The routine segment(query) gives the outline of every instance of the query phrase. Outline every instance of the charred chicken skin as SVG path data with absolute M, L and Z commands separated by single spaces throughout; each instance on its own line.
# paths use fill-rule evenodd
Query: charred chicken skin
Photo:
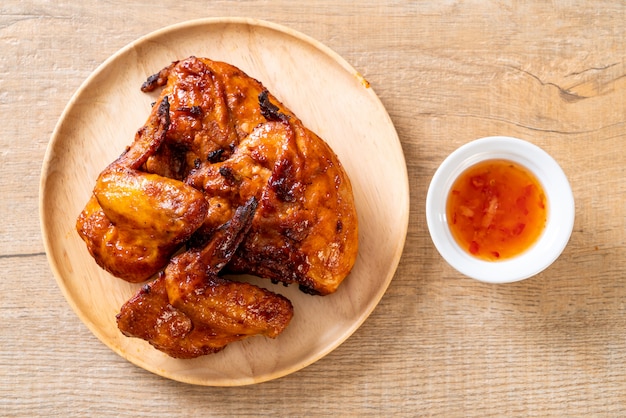
M 290 302 L 283 297 L 250 284 L 228 280 L 220 274 L 247 273 L 287 284 L 296 283 L 306 293 L 322 295 L 333 293 L 354 266 L 358 249 L 358 225 L 351 184 L 340 162 L 330 147 L 257 81 L 230 64 L 192 57 L 175 62 L 149 78 L 141 88 L 145 93 L 162 88 L 146 122 L 126 151 L 99 175 L 91 197 L 77 220 L 76 228 L 97 263 L 113 275 L 130 282 L 142 282 L 154 278 L 122 307 L 117 319 L 119 329 L 126 335 L 141 338 L 175 358 L 191 358 L 221 350 L 226 344 L 255 334 L 275 337 L 287 326 L 294 312 Z

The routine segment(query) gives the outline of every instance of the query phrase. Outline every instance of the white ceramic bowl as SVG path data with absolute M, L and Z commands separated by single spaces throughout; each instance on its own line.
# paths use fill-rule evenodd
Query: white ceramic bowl
M 522 280 L 538 274 L 552 264 L 562 252 L 570 238 L 575 216 L 575 205 L 570 185 L 564 173 L 556 161 L 542 149 L 526 141 L 514 138 L 501 136 L 494 136 L 475 140 L 460 147 L 446 158 L 433 176 L 426 198 L 426 211 L 427 223 L 432 240 L 439 253 L 451 266 L 464 275 L 484 282 L 495 283 L 506 283 Z M 459 246 L 449 230 L 446 214 L 446 202 L 449 191 L 457 177 L 468 168 L 479 162 L 491 159 L 505 159 L 518 163 L 532 172 L 540 182 L 546 195 L 548 211 L 546 225 L 538 240 L 527 250 L 514 258 L 498 261 L 484 261 L 472 256 Z

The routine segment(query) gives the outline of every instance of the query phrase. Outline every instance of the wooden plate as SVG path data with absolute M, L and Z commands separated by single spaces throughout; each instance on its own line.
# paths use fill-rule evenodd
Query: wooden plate
M 404 156 L 392 122 L 378 98 L 363 78 L 339 56 L 320 43 L 292 30 L 263 21 L 233 18 L 192 21 L 159 30 L 128 45 L 106 61 L 82 84 L 65 109 L 51 138 L 44 162 L 40 187 L 40 214 L 44 242 L 50 264 L 59 285 L 69 303 L 81 319 L 98 338 L 113 350 L 136 365 L 167 378 L 199 385 L 230 386 L 256 383 L 280 377 L 298 370 L 321 358 L 346 340 L 372 312 L 390 283 L 400 258 L 408 226 L 409 202 L 408 181 Z M 243 278 L 287 296 L 295 307 L 294 319 L 284 333 L 276 339 L 254 337 L 228 346 L 222 352 L 192 360 L 173 359 L 158 351 L 142 340 L 124 337 L 117 328 L 115 316 L 121 306 L 140 287 L 113 277 L 98 267 L 75 230 L 75 220 L 89 197 L 99 172 L 131 143 L 136 130 L 144 124 L 155 96 L 142 93 L 139 88 L 146 78 L 171 62 L 191 55 L 232 63 L 261 82 L 303 120 L 306 125 L 327 141 L 338 155 L 352 181 L 359 218 L 359 255 L 354 268 L 335 294 L 324 297 L 307 296 L 294 286 L 287 288 L 256 278 Z

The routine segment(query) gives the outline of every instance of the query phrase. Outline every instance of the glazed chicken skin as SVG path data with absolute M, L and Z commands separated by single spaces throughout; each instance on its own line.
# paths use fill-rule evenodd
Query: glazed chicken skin
M 207 214 L 207 203 L 203 193 L 178 180 L 138 170 L 164 141 L 169 125 L 169 103 L 165 97 L 151 115 L 146 125 L 137 132 L 134 143 L 120 157 L 106 168 L 97 179 L 92 196 L 78 218 L 76 226 L 89 251 L 99 265 L 112 274 L 131 282 L 142 282 L 152 276 L 167 264 L 171 256 L 203 223 Z
M 336 155 L 324 141 L 305 127 L 295 115 L 266 90 L 262 84 L 230 64 L 192 57 L 185 60 L 173 63 L 148 79 L 142 89 L 149 92 L 163 86 L 159 100 L 169 97 L 171 122 L 164 145 L 145 163 L 145 171 L 179 179 L 204 192 L 208 203 L 208 216 L 192 239 L 208 235 L 233 216 L 233 211 L 251 197 L 258 198 L 259 206 L 249 231 L 235 255 L 225 270 L 234 273 L 248 273 L 285 283 L 298 283 L 304 292 L 323 295 L 333 293 L 352 268 L 358 252 L 358 224 L 350 181 Z
M 222 350 L 228 344 L 256 334 L 276 338 L 290 322 L 294 311 L 289 299 L 248 283 L 227 280 L 224 274 L 250 274 L 287 284 L 296 283 L 305 294 L 326 295 L 334 293 L 355 264 L 358 250 L 358 222 L 350 181 L 334 151 L 257 81 L 230 64 L 192 57 L 173 63 L 149 78 L 141 88 L 146 93 L 162 88 L 143 127 L 138 130 L 130 147 L 98 176 L 90 200 L 77 218 L 76 228 L 97 264 L 118 278 L 137 283 L 152 279 L 123 305 L 117 317 L 118 328 L 125 336 L 141 338 L 174 358 L 192 358 Z
M 289 323 L 293 315 L 293 307 L 286 298 L 248 283 L 231 281 L 218 276 L 219 271 L 231 258 L 250 226 L 257 204 L 254 198 L 235 211 L 234 218 L 216 231 L 213 237 L 204 247 L 191 249 L 174 257 L 163 273 L 155 280 L 141 288 L 139 292 L 124 305 L 117 317 L 118 328 L 127 336 L 142 338 L 158 349 L 175 358 L 192 358 L 220 351 L 228 344 L 254 335 L 263 335 L 273 338 L 280 334 Z

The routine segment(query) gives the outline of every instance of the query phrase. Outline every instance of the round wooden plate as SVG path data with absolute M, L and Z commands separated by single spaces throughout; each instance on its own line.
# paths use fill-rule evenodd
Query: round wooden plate
M 403 152 L 395 129 L 385 109 L 366 81 L 339 56 L 317 41 L 282 26 L 253 19 L 229 18 L 191 21 L 162 29 L 131 43 L 106 61 L 82 84 L 65 109 L 51 138 L 44 162 L 40 187 L 40 213 L 43 236 L 49 262 L 59 285 L 69 303 L 81 319 L 100 340 L 130 362 L 159 375 L 182 382 L 211 386 L 234 386 L 262 382 L 292 373 L 320 359 L 347 339 L 371 313 L 387 289 L 399 262 L 408 227 L 409 203 L 408 180 Z M 353 270 L 334 295 L 323 297 L 305 295 L 294 286 L 286 288 L 255 277 L 242 278 L 282 294 L 292 301 L 295 311 L 291 325 L 276 339 L 255 337 L 229 345 L 222 352 L 192 360 L 176 360 L 158 351 L 142 340 L 124 337 L 117 328 L 115 317 L 123 303 L 135 293 L 140 285 L 127 283 L 110 275 L 98 267 L 75 230 L 76 218 L 89 198 L 97 175 L 131 143 L 137 129 L 144 124 L 156 95 L 143 94 L 139 88 L 145 79 L 171 62 L 191 55 L 229 62 L 260 81 L 310 128 L 327 141 L 340 158 L 352 182 L 359 219 L 359 255 Z

